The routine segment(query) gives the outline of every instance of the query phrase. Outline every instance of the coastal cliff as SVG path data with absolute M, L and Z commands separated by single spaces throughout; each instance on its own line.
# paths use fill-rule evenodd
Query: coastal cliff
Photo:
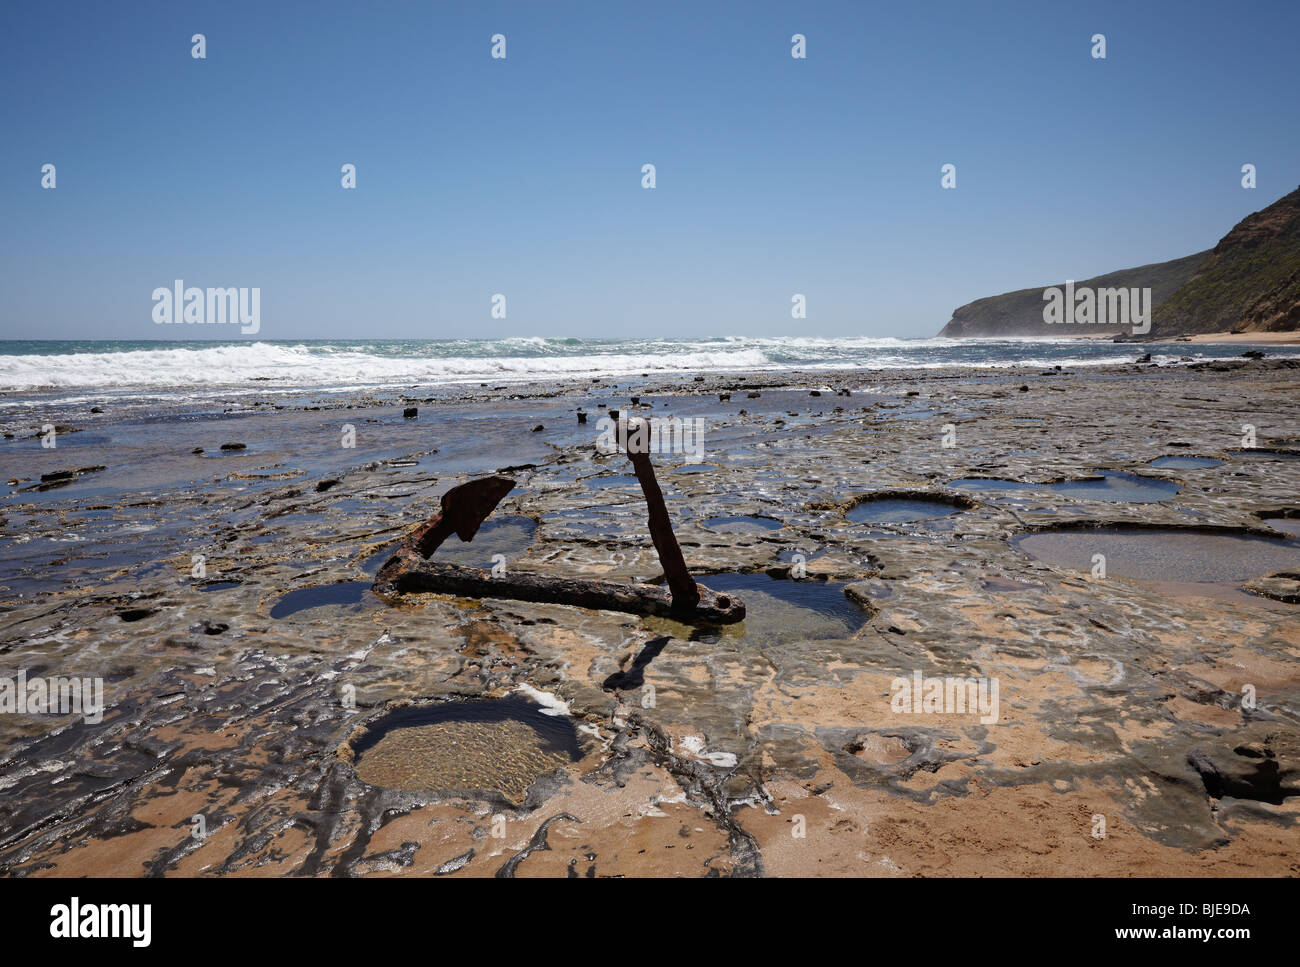
M 1151 288 L 1151 329 L 1145 338 L 1167 338 L 1213 332 L 1275 332 L 1300 330 L 1300 192 L 1299 188 L 1265 208 L 1242 219 L 1213 249 L 1174 260 L 1120 270 L 1074 283 L 1076 289 Z M 1128 336 L 1131 329 L 1110 324 L 1072 324 L 1066 327 L 1044 323 L 1044 285 L 979 299 L 958 308 L 938 335 L 955 338 L 1122 334 Z
M 1068 326 L 1050 325 L 1044 321 L 1044 290 L 1049 286 L 1040 286 L 975 300 L 953 311 L 952 318 L 938 335 L 950 338 L 1048 336 L 1118 333 L 1112 324 L 1072 324 Z M 1171 261 L 1124 269 L 1076 282 L 1076 289 L 1090 287 L 1096 290 L 1108 288 L 1151 288 L 1151 305 L 1157 308 L 1184 285 L 1210 253 L 1206 251 Z M 1064 282 L 1050 283 L 1061 287 Z
M 1295 330 L 1300 326 L 1300 187 L 1264 209 L 1245 217 L 1220 241 L 1188 281 L 1153 312 L 1152 336 L 1172 336 L 1225 331 L 1272 332 Z

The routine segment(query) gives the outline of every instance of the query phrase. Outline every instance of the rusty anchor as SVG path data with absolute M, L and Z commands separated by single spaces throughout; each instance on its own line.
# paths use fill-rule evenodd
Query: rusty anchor
M 618 421 L 620 447 L 628 454 L 648 505 L 650 534 L 664 571 L 667 587 L 513 572 L 496 576 L 489 569 L 434 561 L 429 558 L 453 534 L 467 543 L 516 482 L 509 478 L 496 475 L 469 481 L 452 488 L 441 497 L 441 513 L 410 531 L 377 574 L 373 586 L 375 593 L 431 592 L 571 605 L 587 608 L 663 616 L 690 622 L 726 624 L 744 620 L 745 606 L 734 594 L 718 594 L 690 577 L 648 454 L 649 427 L 645 420 L 636 418 Z

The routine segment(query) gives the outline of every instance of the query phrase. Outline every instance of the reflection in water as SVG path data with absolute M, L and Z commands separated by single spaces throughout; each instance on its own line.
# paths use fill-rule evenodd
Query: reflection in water
M 1212 458 L 1189 456 L 1166 456 L 1150 461 L 1149 466 L 1160 468 L 1175 469 L 1206 469 L 1221 465 L 1222 461 Z
M 795 641 L 843 638 L 851 635 L 866 623 L 871 614 L 843 593 L 844 584 L 810 579 L 797 580 L 774 578 L 762 572 L 746 574 L 732 572 L 701 576 L 698 582 L 719 593 L 736 593 L 746 606 L 746 620 L 737 624 L 718 627 L 692 626 L 666 618 L 643 617 L 646 628 L 680 640 L 733 643 L 761 647 Z
M 341 582 L 339 583 L 314 586 L 292 591 L 282 596 L 271 609 L 270 616 L 279 619 L 312 609 L 329 606 L 338 607 L 346 613 L 358 613 L 377 606 L 382 602 L 370 591 L 371 582 Z
M 944 517 L 958 513 L 959 508 L 941 502 L 902 498 L 885 498 L 860 503 L 847 512 L 846 517 L 849 521 L 858 522 L 887 523 L 903 523 Z
M 1129 473 L 1105 471 L 1094 477 L 1041 484 L 991 478 L 965 478 L 952 482 L 955 489 L 975 491 L 1017 491 L 1024 490 L 1045 491 L 1083 499 L 1129 502 L 1158 502 L 1177 495 L 1180 488 L 1173 482 Z
M 1107 575 L 1149 581 L 1191 583 L 1237 583 L 1271 572 L 1300 565 L 1300 542 L 1241 534 L 1211 533 L 1177 529 L 1105 528 L 1038 532 L 1014 538 L 1012 544 L 1028 555 L 1054 566 L 1091 572 L 1094 554 L 1104 555 Z

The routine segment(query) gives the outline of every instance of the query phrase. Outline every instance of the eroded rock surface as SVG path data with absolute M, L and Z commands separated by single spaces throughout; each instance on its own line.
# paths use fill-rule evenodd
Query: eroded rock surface
M 0 714 L 0 869 L 9 875 L 1105 875 L 1296 875 L 1296 752 L 1300 726 L 1300 620 L 1280 586 L 1300 564 L 1250 585 L 1166 580 L 1159 574 L 1098 576 L 1093 562 L 1046 564 L 1015 548 L 1013 537 L 1044 528 L 1192 527 L 1283 540 L 1259 515 L 1296 516 L 1300 371 L 1267 359 L 1225 371 L 1110 367 L 1085 375 L 984 371 L 721 377 L 562 389 L 515 388 L 509 401 L 467 393 L 420 399 L 420 420 L 403 420 L 404 399 L 263 400 L 232 415 L 171 422 L 123 409 L 44 456 L 24 435 L 32 423 L 75 422 L 85 414 L 34 411 L 6 418 L 14 477 L 30 481 L 59 466 L 106 466 L 50 492 L 12 493 L 0 508 L 0 674 L 101 676 L 108 708 L 97 725 L 72 717 Z M 386 547 L 433 511 L 449 486 L 507 467 L 519 484 L 493 516 L 529 521 L 496 547 L 456 546 L 462 561 L 560 575 L 646 581 L 660 577 L 642 501 L 625 458 L 594 453 L 595 429 L 572 418 L 602 405 L 644 414 L 704 418 L 704 460 L 654 458 L 683 551 L 694 573 L 769 573 L 774 581 L 830 581 L 863 613 L 849 623 L 780 598 L 751 629 L 698 629 L 631 615 L 521 602 L 320 592 L 295 599 L 318 605 L 272 612 L 289 594 L 327 585 L 368 585 Z M 364 783 L 340 746 L 363 725 L 402 703 L 476 700 L 509 695 L 568 707 L 582 752 L 511 794 L 382 788 Z M 895 708 L 895 681 L 912 676 L 997 679 L 998 716 Z M 947 498 L 954 513 L 911 520 L 851 520 L 845 510 L 872 493 L 948 494 L 970 477 L 1023 484 Z M 1169 498 L 1137 504 L 1046 485 L 1113 472 L 1177 483 Z M 1149 461 L 1175 454 L 1218 459 L 1218 466 L 1153 469 Z M 1239 457 L 1243 423 L 1274 453 Z M 340 423 L 358 426 L 357 450 L 338 448 Z M 237 424 L 244 451 L 213 454 Z M 779 522 L 720 528 L 717 519 Z M 851 394 L 808 396 L 830 384 Z

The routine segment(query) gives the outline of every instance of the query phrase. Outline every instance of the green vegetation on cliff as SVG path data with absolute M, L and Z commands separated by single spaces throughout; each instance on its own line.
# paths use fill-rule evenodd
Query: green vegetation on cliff
M 1296 329 L 1300 318 L 1300 188 L 1267 207 L 1244 218 L 1223 238 L 1189 281 L 1153 312 L 1152 335 L 1166 336 L 1234 330 L 1255 331 L 1279 331 Z

